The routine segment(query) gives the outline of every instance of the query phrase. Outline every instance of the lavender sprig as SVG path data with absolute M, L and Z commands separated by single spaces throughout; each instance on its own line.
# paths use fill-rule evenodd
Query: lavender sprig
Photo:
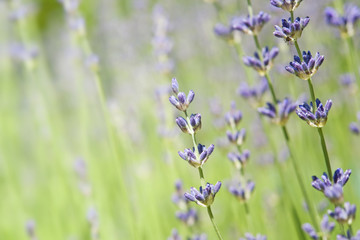
M 291 12 L 292 12 L 299 6 L 302 1 L 303 0 L 270 0 L 271 5 L 273 5 L 275 7 L 281 8 L 286 11 Z
M 233 20 L 232 25 L 232 30 L 237 30 L 249 35 L 255 35 L 259 34 L 263 27 L 270 19 L 270 15 L 264 12 L 259 12 L 259 14 L 254 16 L 250 16 L 250 15 L 244 18 L 237 18 Z
M 322 64 L 324 60 L 324 56 L 319 54 L 319 52 L 316 53 L 315 57 L 312 57 L 312 55 L 310 51 L 307 52 L 303 51 L 303 53 L 301 57 L 297 56 L 294 56 L 294 61 L 290 62 L 290 65 L 285 67 L 286 70 L 290 73 L 295 75 L 301 79 L 306 80 L 310 80 L 310 79 L 317 71 Z
M 267 102 L 267 106 L 266 107 L 258 108 L 258 112 L 262 115 L 263 115 L 271 119 L 273 123 L 277 124 L 281 126 L 285 126 L 288 120 L 291 113 L 295 111 L 296 107 L 287 97 L 283 101 L 279 101 L 277 105 L 278 111 L 277 110 L 275 106 L 271 103 Z
M 298 18 L 300 17 L 296 18 L 294 22 L 292 22 L 290 17 L 288 20 L 284 19 L 282 19 L 282 27 L 275 25 L 275 29 L 274 33 L 273 33 L 275 37 L 282 38 L 288 43 L 292 42 L 300 38 L 304 29 L 308 24 L 310 20 L 309 16 L 305 18 Z
M 327 121 L 328 114 L 330 110 L 332 105 L 332 101 L 328 99 L 325 105 L 325 107 L 318 98 L 317 100 L 316 98 L 316 109 L 317 110 L 313 109 L 313 104 L 311 101 L 310 104 L 304 103 L 297 108 L 296 111 L 297 115 L 309 125 L 313 127 L 320 128 L 324 127 Z
M 247 56 L 243 58 L 243 61 L 245 65 L 252 68 L 259 73 L 260 76 L 265 76 L 266 73 L 272 68 L 273 64 L 273 59 L 278 55 L 279 51 L 278 47 L 273 47 L 270 51 L 268 47 L 266 47 L 262 49 L 262 54 L 261 58 L 260 55 L 256 52 L 254 53 L 254 57 Z

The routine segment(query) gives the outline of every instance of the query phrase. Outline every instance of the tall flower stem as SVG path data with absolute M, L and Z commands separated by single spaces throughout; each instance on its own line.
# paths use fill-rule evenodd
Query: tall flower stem
M 358 58 L 354 41 L 353 37 L 347 37 L 346 41 L 348 46 L 349 54 L 347 54 L 348 60 L 349 58 L 350 65 L 355 75 L 356 79 L 358 82 L 359 85 L 360 83 L 360 76 L 358 66 L 359 66 L 358 62 Z
M 325 162 L 327 169 L 328 175 L 330 180 L 332 181 L 332 172 L 331 165 L 329 157 L 327 148 L 326 143 L 323 132 L 321 128 L 318 128 L 318 132 L 320 139 L 323 153 Z M 311 77 L 307 80 L 309 88 L 309 89 L 313 104 L 313 112 L 315 112 L 316 106 L 316 97 Z M 296 39 L 294 42 L 295 46 L 296 49 L 301 61 L 304 62 L 303 57 L 298 43 Z
M 217 226 L 214 220 L 214 217 L 210 206 L 208 206 L 207 209 L 208 214 L 213 226 L 216 233 L 218 237 L 218 239 L 223 240 L 223 239 Z

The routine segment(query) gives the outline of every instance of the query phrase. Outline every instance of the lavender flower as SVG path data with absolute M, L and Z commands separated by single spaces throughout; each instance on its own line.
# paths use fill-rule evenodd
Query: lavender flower
M 356 135 L 359 135 L 360 133 L 360 129 L 356 123 L 355 122 L 351 122 L 349 126 L 350 131 Z
M 277 108 L 278 106 L 279 112 L 277 112 L 276 107 L 271 103 L 267 102 L 267 107 L 258 108 L 258 112 L 263 115 L 269 117 L 274 123 L 279 125 L 281 126 L 285 126 L 289 118 L 289 115 L 296 109 L 296 105 L 295 105 L 287 98 L 285 98 L 282 102 L 278 100 Z
M 229 192 L 235 196 L 240 202 L 245 202 L 250 199 L 255 187 L 255 183 L 254 182 L 249 180 L 246 184 L 245 186 L 242 186 L 240 182 L 235 185 L 236 186 L 230 186 L 229 188 Z
M 282 19 L 282 27 L 275 25 L 275 29 L 274 33 L 273 33 L 275 37 L 282 38 L 287 42 L 292 42 L 300 38 L 304 29 L 308 24 L 310 20 L 309 16 L 305 18 L 298 18 L 300 17 L 296 18 L 294 22 L 292 22 L 290 17 L 288 20 L 284 19 Z
M 185 224 L 188 226 L 193 226 L 198 220 L 198 216 L 197 211 L 193 208 L 191 208 L 186 211 L 179 211 L 176 213 L 176 217 L 180 220 Z
M 329 210 L 328 212 L 329 216 L 330 216 L 335 219 L 338 223 L 342 224 L 346 224 L 351 225 L 354 219 L 355 219 L 356 209 L 356 205 L 352 205 L 348 202 L 345 202 L 343 208 L 339 206 L 336 207 L 334 211 Z
M 343 201 L 343 187 L 347 182 L 351 174 L 351 170 L 349 169 L 344 172 L 341 168 L 339 168 L 334 172 L 333 181 L 334 179 L 334 183 L 333 185 L 325 172 L 320 179 L 315 176 L 312 176 L 313 182 L 312 181 L 312 186 L 316 189 L 323 192 L 326 198 L 327 197 L 332 203 L 337 204 L 341 204 Z
M 309 237 L 310 237 L 315 240 L 321 239 L 319 237 L 319 236 L 311 224 L 307 223 L 303 224 L 302 227 L 303 231 L 309 235 Z
M 191 114 L 191 115 L 189 119 L 189 123 L 182 117 L 178 117 L 176 118 L 176 122 L 179 127 L 184 133 L 193 134 L 197 132 L 197 131 L 201 129 L 201 114 Z M 190 122 L 190 126 L 189 124 Z
M 346 237 L 345 235 L 337 235 L 337 240 L 360 240 L 360 230 L 357 232 L 355 236 L 351 236 L 351 234 L 349 230 L 348 229 Z
M 335 224 L 334 222 L 329 222 L 329 216 L 326 214 L 325 214 L 322 219 L 320 228 L 321 228 L 323 235 L 328 236 L 329 236 L 332 231 L 334 230 Z
M 301 60 L 299 56 L 294 56 L 294 61 L 290 62 L 290 66 L 286 66 L 285 69 L 290 73 L 295 75 L 300 78 L 304 80 L 307 80 L 313 76 L 317 71 L 322 64 L 324 60 L 324 56 L 319 54 L 319 52 L 316 53 L 315 57 L 312 57 L 310 50 L 309 52 L 303 51 L 303 63 Z
M 25 229 L 28 236 L 31 240 L 37 240 L 37 238 L 35 230 L 36 228 L 36 224 L 34 220 L 28 220 L 25 225 Z
M 173 229 L 170 237 L 167 238 L 167 240 L 182 240 L 182 239 L 177 230 L 175 229 Z
M 232 30 L 237 30 L 249 35 L 256 35 L 260 32 L 263 27 L 270 19 L 270 15 L 266 13 L 262 12 L 261 12 L 257 15 L 251 16 L 253 17 L 248 16 L 244 18 L 237 18 L 232 21 Z
M 310 104 L 305 103 L 301 105 L 296 109 L 296 113 L 302 120 L 306 121 L 308 125 L 319 128 L 324 127 L 327 121 L 328 114 L 330 110 L 332 105 L 332 101 L 328 99 L 324 107 L 323 105 L 319 99 L 316 99 L 316 102 L 317 108 L 314 114 L 313 111 L 313 104 L 311 101 Z
M 267 238 L 266 236 L 259 234 L 258 234 L 255 236 L 253 236 L 253 235 L 249 233 L 245 233 L 245 238 L 241 238 L 238 240 L 266 240 Z
M 186 209 L 186 204 L 187 206 L 188 201 L 184 196 L 183 184 L 181 180 L 177 180 L 175 183 L 175 187 L 176 191 L 172 196 L 172 200 L 174 204 L 175 204 L 181 209 Z
M 302 1 L 303 0 L 270 0 L 271 5 L 272 5 L 276 7 L 281 8 L 286 11 L 291 12 L 292 12 L 299 6 Z
M 190 104 L 193 100 L 195 95 L 193 91 L 191 89 L 189 92 L 188 96 L 186 97 L 185 93 L 181 92 L 179 92 L 179 86 L 177 81 L 176 78 L 173 78 L 172 81 L 172 89 L 175 95 L 176 93 L 177 95 L 177 99 L 175 96 L 171 96 L 169 99 L 170 103 L 174 105 L 178 110 L 183 111 L 185 112 Z
M 337 27 L 340 31 L 342 37 L 350 37 L 354 36 L 355 30 L 355 26 L 360 18 L 360 8 L 353 4 L 345 4 L 344 9 L 344 14 L 345 15 L 341 16 L 336 12 L 336 10 L 330 7 L 326 8 L 325 11 L 325 19 L 327 23 L 328 24 L 332 26 Z
M 235 102 L 232 102 L 231 105 L 231 109 L 230 111 L 226 113 L 225 118 L 226 123 L 231 126 L 236 126 L 242 119 L 242 113 L 241 111 L 236 109 L 236 105 Z
M 197 188 L 192 187 L 190 191 L 190 193 L 185 193 L 184 196 L 190 201 L 196 202 L 199 205 L 203 207 L 207 207 L 211 205 L 214 201 L 214 199 L 217 193 L 220 189 L 221 187 L 221 182 L 219 181 L 214 185 L 207 183 L 204 189 L 201 185 L 198 192 Z
M 209 157 L 212 153 L 214 149 L 214 145 L 212 144 L 207 148 L 206 149 L 205 145 L 198 144 L 197 150 L 199 154 L 198 156 L 196 152 L 194 147 L 191 151 L 191 149 L 185 149 L 184 152 L 179 151 L 178 153 L 181 158 L 187 161 L 192 166 L 196 168 L 202 167 L 207 161 Z
M 229 131 L 226 132 L 228 140 L 232 143 L 238 145 L 236 146 L 241 146 L 243 143 L 245 139 L 246 135 L 246 130 L 244 128 L 239 131 L 237 131 L 234 133 L 233 133 Z
M 251 105 L 255 107 L 259 106 L 262 102 L 262 98 L 264 94 L 268 89 L 268 85 L 266 80 L 267 79 L 263 78 L 258 85 L 257 85 L 253 87 L 249 87 L 247 83 L 246 82 L 242 82 L 237 91 L 238 94 L 242 97 L 250 101 Z
M 204 234 L 195 235 L 188 239 L 191 240 L 207 240 L 207 235 L 203 233 Z
M 272 68 L 273 64 L 273 59 L 277 56 L 279 52 L 279 48 L 273 47 L 270 52 L 268 47 L 266 47 L 262 49 L 262 56 L 261 56 L 256 52 L 254 53 L 254 57 L 247 56 L 243 58 L 243 61 L 246 66 L 251 67 L 256 71 L 258 72 L 260 76 L 265 76 L 266 73 Z
M 231 27 L 230 26 L 226 26 L 220 23 L 219 23 L 215 25 L 214 29 L 214 33 L 221 38 L 225 40 L 229 43 L 232 43 L 234 40 L 234 33 Z
M 250 156 L 250 151 L 248 150 L 244 150 L 241 154 L 239 153 L 232 152 L 228 154 L 228 156 L 229 160 L 233 163 L 236 169 L 240 169 L 245 167 L 247 163 Z

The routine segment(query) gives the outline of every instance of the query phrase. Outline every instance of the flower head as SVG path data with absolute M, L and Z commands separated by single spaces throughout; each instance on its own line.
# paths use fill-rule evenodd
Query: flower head
M 338 223 L 343 224 L 347 224 L 351 225 L 354 219 L 355 219 L 356 209 L 356 205 L 352 205 L 348 202 L 345 202 L 343 208 L 339 206 L 336 207 L 334 211 L 329 210 L 328 212 L 329 216 L 335 219 Z
M 355 122 L 351 122 L 349 125 L 349 127 L 350 131 L 356 135 L 359 135 L 360 133 L 360 129 L 356 123 Z
M 302 227 L 303 231 L 309 235 L 309 237 L 310 237 L 315 240 L 321 239 L 319 237 L 319 236 L 311 224 L 307 223 L 303 224 Z
M 249 180 L 246 184 L 245 186 L 242 186 L 240 182 L 239 182 L 235 185 L 230 186 L 229 188 L 229 192 L 235 196 L 240 202 L 245 202 L 250 199 L 251 196 L 255 188 L 255 184 L 254 182 Z
M 214 33 L 219 37 L 225 40 L 229 43 L 233 43 L 234 39 L 234 33 L 231 27 L 232 26 L 227 26 L 220 23 L 219 23 L 215 25 L 214 29 Z
M 255 236 L 249 233 L 245 233 L 245 238 L 240 238 L 240 240 L 266 240 L 267 238 L 266 236 L 259 234 L 258 234 Z
M 309 52 L 303 51 L 303 60 L 302 62 L 299 56 L 294 56 L 294 61 L 289 63 L 290 65 L 285 67 L 286 70 L 290 73 L 295 75 L 300 78 L 304 80 L 307 80 L 313 76 L 317 71 L 322 64 L 324 60 L 324 56 L 319 54 L 319 52 L 316 53 L 315 57 L 312 57 L 310 50 Z
M 282 38 L 287 42 L 292 42 L 300 38 L 304 29 L 308 24 L 310 20 L 309 16 L 305 18 L 300 18 L 298 17 L 292 22 L 290 17 L 288 20 L 284 19 L 282 19 L 282 27 L 275 25 L 275 29 L 274 33 L 273 33 L 275 37 Z
M 238 125 L 238 124 L 242 119 L 242 112 L 239 110 L 237 110 L 235 102 L 232 102 L 230 111 L 226 113 L 225 118 L 226 123 L 231 126 L 233 125 L 234 126 Z
M 234 133 L 233 133 L 230 131 L 228 131 L 226 132 L 228 140 L 232 143 L 238 145 L 236 146 L 241 146 L 243 143 L 245 139 L 246 135 L 246 131 L 244 128 L 239 131 L 237 131 Z
M 175 183 L 175 188 L 176 192 L 172 195 L 172 199 L 173 203 L 177 205 L 179 208 L 184 209 L 186 208 L 186 204 L 188 203 L 187 199 L 183 196 L 184 191 L 183 188 L 183 184 L 181 180 L 177 180 Z
M 260 32 L 263 27 L 270 19 L 270 15 L 264 12 L 259 12 L 259 14 L 251 17 L 249 16 L 242 18 L 237 18 L 232 21 L 232 30 L 237 30 L 249 35 L 256 35 Z
M 332 101 L 328 99 L 324 107 L 323 105 L 319 99 L 316 99 L 316 104 L 317 108 L 314 114 L 313 111 L 313 104 L 311 101 L 310 104 L 305 103 L 299 106 L 296 110 L 296 114 L 303 120 L 307 122 L 307 124 L 313 127 L 321 128 L 322 127 L 326 124 L 329 111 L 330 111 L 332 105 Z
M 206 207 L 210 206 L 214 201 L 215 196 L 220 189 L 221 187 L 221 182 L 219 181 L 214 185 L 207 183 L 205 187 L 200 186 L 199 191 L 196 188 L 192 187 L 190 191 L 190 193 L 185 192 L 184 196 L 190 201 L 196 202 L 197 204 L 201 206 Z
M 287 122 L 289 118 L 289 115 L 296 109 L 296 105 L 291 102 L 292 101 L 287 98 L 286 98 L 282 101 L 283 102 L 279 101 L 277 106 L 278 108 L 278 112 L 275 106 L 271 103 L 267 102 L 267 107 L 258 108 L 258 112 L 263 115 L 269 117 L 274 123 L 282 126 L 286 125 Z
M 191 240 L 207 240 L 207 236 L 204 232 L 203 234 L 195 235 L 188 239 Z
M 354 36 L 355 32 L 355 26 L 358 21 L 360 18 L 360 8 L 353 4 L 345 4 L 344 9 L 344 14 L 345 15 L 341 16 L 336 12 L 336 10 L 330 7 L 326 8 L 325 11 L 325 19 L 327 23 L 328 24 L 332 26 L 337 27 L 340 31 L 342 37 L 350 37 Z
M 176 217 L 183 222 L 188 226 L 193 226 L 198 220 L 198 216 L 197 211 L 193 208 L 191 208 L 185 211 L 180 211 L 176 212 Z
M 185 112 L 190 104 L 193 100 L 195 95 L 193 91 L 191 89 L 187 97 L 186 94 L 182 92 L 179 92 L 179 86 L 177 81 L 176 78 L 173 78 L 172 81 L 172 89 L 175 95 L 176 93 L 177 95 L 177 99 L 175 96 L 171 96 L 169 99 L 170 103 L 174 105 L 178 110 L 183 111 Z
M 182 239 L 177 230 L 175 229 L 173 229 L 170 237 L 167 238 L 167 240 L 182 240 Z
M 197 131 L 201 129 L 201 114 L 191 114 L 191 115 L 189 119 L 189 123 L 182 117 L 178 117 L 176 118 L 176 122 L 179 127 L 184 133 L 193 134 L 197 132 Z
M 251 105 L 255 107 L 257 107 L 262 104 L 262 98 L 264 94 L 268 89 L 267 79 L 263 78 L 258 85 L 254 86 L 255 87 L 250 87 L 246 82 L 242 82 L 237 91 L 240 96 L 250 101 Z
M 244 150 L 241 154 L 239 153 L 232 152 L 228 154 L 228 158 L 234 165 L 236 169 L 240 169 L 245 167 L 247 163 L 250 156 L 250 151 L 248 150 Z
M 264 47 L 262 50 L 262 54 L 261 58 L 257 52 L 254 53 L 254 57 L 249 56 L 243 57 L 243 61 L 246 66 L 251 67 L 256 71 L 258 72 L 260 76 L 264 76 L 271 68 L 273 66 L 273 62 L 274 58 L 278 55 L 279 51 L 279 49 L 275 47 L 273 47 L 270 51 L 268 47 Z
M 345 235 L 337 235 L 337 240 L 360 240 L 360 230 L 357 232 L 355 236 L 351 236 L 351 233 L 349 229 L 347 232 L 347 233 L 346 237 Z
M 201 167 L 206 163 L 209 157 L 212 153 L 214 149 L 214 145 L 212 144 L 207 148 L 206 149 L 205 145 L 198 144 L 197 150 L 199 154 L 198 156 L 197 156 L 195 148 L 191 149 L 185 149 L 184 152 L 179 151 L 178 153 L 181 158 L 187 161 L 192 166 L 196 168 Z
M 275 6 L 276 7 L 281 8 L 286 11 L 291 12 L 295 10 L 300 4 L 303 1 L 301 0 L 270 0 L 271 5 Z

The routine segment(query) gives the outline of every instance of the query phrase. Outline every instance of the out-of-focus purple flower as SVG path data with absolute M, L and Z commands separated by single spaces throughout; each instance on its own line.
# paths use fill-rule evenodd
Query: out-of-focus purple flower
M 313 127 L 319 128 L 324 127 L 327 121 L 329 111 L 330 111 L 332 105 L 332 101 L 328 99 L 324 107 L 323 105 L 319 99 L 316 99 L 316 104 L 317 108 L 314 114 L 313 111 L 313 104 L 311 101 L 310 104 L 304 103 L 297 108 L 296 110 L 296 114 L 303 120 L 307 122 L 307 124 Z
M 28 220 L 25 225 L 25 229 L 28 236 L 31 240 L 37 240 L 36 231 L 35 233 L 36 225 L 35 221 L 31 219 L 32 220 Z
M 192 166 L 196 168 L 201 167 L 206 163 L 209 157 L 212 153 L 214 149 L 214 145 L 212 144 L 207 148 L 206 149 L 205 145 L 198 144 L 197 150 L 198 152 L 198 154 L 196 153 L 195 148 L 191 149 L 185 149 L 184 152 L 179 151 L 178 153 L 181 158 L 187 161 Z
M 328 24 L 332 26 L 337 27 L 340 31 L 342 37 L 350 37 L 354 36 L 355 30 L 355 26 L 360 18 L 360 8 L 353 4 L 345 4 L 344 7 L 344 15 L 342 16 L 337 13 L 335 9 L 329 7 L 325 9 L 325 19 L 327 23 Z
M 294 22 L 292 22 L 290 17 L 288 20 L 284 19 L 282 19 L 282 27 L 275 25 L 275 30 L 273 33 L 275 37 L 282 38 L 287 42 L 292 42 L 300 38 L 304 29 L 308 24 L 310 20 L 309 16 L 305 18 L 298 18 L 300 17 L 296 18 Z
M 350 94 L 355 95 L 358 91 L 358 85 L 357 87 L 355 76 L 352 74 L 348 73 L 340 76 L 340 84 L 344 86 L 344 87 Z
M 351 170 L 349 169 L 344 172 L 341 168 L 338 168 L 334 173 L 333 179 L 334 183 L 333 185 L 325 172 L 323 174 L 320 179 L 315 176 L 312 176 L 313 181 L 312 182 L 312 186 L 316 189 L 323 192 L 324 194 L 332 203 L 337 204 L 341 204 L 343 201 L 343 192 L 342 188 L 347 182 L 348 181 L 351 174 Z
M 267 79 L 263 78 L 258 85 L 254 86 L 255 87 L 250 87 L 246 82 L 242 82 L 239 87 L 237 91 L 238 94 L 242 97 L 248 100 L 249 100 L 253 107 L 257 107 L 262 105 L 262 98 L 264 94 L 268 89 Z
M 233 43 L 234 39 L 234 33 L 231 27 L 230 26 L 226 26 L 220 23 L 217 23 L 214 28 L 214 33 L 219 37 L 225 40 L 229 43 Z
M 261 56 L 256 52 L 254 53 L 254 57 L 249 56 L 243 57 L 243 61 L 245 65 L 252 68 L 259 73 L 260 76 L 264 76 L 272 67 L 274 58 L 278 55 L 279 51 L 278 47 L 273 47 L 270 51 L 268 47 L 264 47 L 262 50 L 262 56 Z
M 245 233 L 245 238 L 241 238 L 238 240 L 266 240 L 267 238 L 266 236 L 259 234 L 258 234 L 255 236 L 249 233 Z
M 311 224 L 307 223 L 306 223 L 302 225 L 302 230 L 303 228 L 304 232 L 308 234 L 309 236 L 310 237 L 315 240 L 321 239 L 319 237 L 319 236 Z
M 167 240 L 182 240 L 182 239 L 177 230 L 175 229 L 173 229 L 170 237 L 167 238 Z
M 191 90 L 190 90 L 188 95 L 186 98 L 186 94 L 182 92 L 179 92 L 179 86 L 177 81 L 176 78 L 173 78 L 172 81 L 172 89 L 175 95 L 176 93 L 177 95 L 177 99 L 175 96 L 171 96 L 169 99 L 170 103 L 174 105 L 178 110 L 183 111 L 185 112 L 190 104 L 193 100 L 195 95 L 193 91 Z
M 186 198 L 185 198 L 183 194 L 184 194 L 183 185 L 182 181 L 180 179 L 175 182 L 175 190 L 176 190 L 174 194 L 172 195 L 172 199 L 173 203 L 177 205 L 180 209 L 186 209 L 186 206 L 188 202 Z
M 199 191 L 196 188 L 192 187 L 189 194 L 187 192 L 183 195 L 190 201 L 192 201 L 203 207 L 207 207 L 211 205 L 214 201 L 214 199 L 218 191 L 220 190 L 221 186 L 221 182 L 219 181 L 214 185 L 207 183 L 205 187 L 200 186 Z
M 290 73 L 295 75 L 300 78 L 304 80 L 307 80 L 313 76 L 317 71 L 322 64 L 324 60 L 324 56 L 317 52 L 315 56 L 316 57 L 312 57 L 310 50 L 309 52 L 303 51 L 303 61 L 301 61 L 300 57 L 295 55 L 294 57 L 294 61 L 293 61 L 289 63 L 290 65 L 285 67 L 286 70 Z
M 233 195 L 241 202 L 245 202 L 249 200 L 255 188 L 255 184 L 254 182 L 249 180 L 244 187 L 239 181 L 237 184 L 229 186 L 229 192 Z
M 322 219 L 320 227 L 324 236 L 328 236 L 329 237 L 335 226 L 335 223 L 333 222 L 329 222 L 329 218 L 327 214 L 325 214 Z
M 242 112 L 236 108 L 236 106 L 235 102 L 232 102 L 230 111 L 225 114 L 225 120 L 228 125 L 232 126 L 236 126 L 242 119 Z
M 239 131 L 237 131 L 234 133 L 233 133 L 230 131 L 228 131 L 226 132 L 228 140 L 232 143 L 238 145 L 236 146 L 241 146 L 243 143 L 245 139 L 246 135 L 246 131 L 244 128 Z
M 354 219 L 355 219 L 356 209 L 356 205 L 352 205 L 348 202 L 345 202 L 343 208 L 339 206 L 336 207 L 334 211 L 329 210 L 328 212 L 329 216 L 335 219 L 338 223 L 342 224 L 346 224 L 351 225 Z
M 303 1 L 301 0 L 270 0 L 271 5 L 275 6 L 276 7 L 281 8 L 286 11 L 291 12 L 295 10 L 300 4 Z
M 256 35 L 260 32 L 263 27 L 270 19 L 270 15 L 264 12 L 259 12 L 259 14 L 251 17 L 249 16 L 241 18 L 237 18 L 233 19 L 232 24 L 232 30 L 237 30 L 250 35 Z
M 203 234 L 195 235 L 188 239 L 191 240 L 207 240 L 207 236 L 204 232 Z
M 198 220 L 198 216 L 197 211 L 193 208 L 191 208 L 186 211 L 180 211 L 176 212 L 176 217 L 183 222 L 188 226 L 193 226 Z
M 347 232 L 347 233 L 346 237 L 345 235 L 337 235 L 337 239 L 335 240 L 360 240 L 360 230 L 357 232 L 355 236 L 351 236 L 351 233 L 349 229 Z
M 245 167 L 247 163 L 250 156 L 250 151 L 248 150 L 244 150 L 241 154 L 236 152 L 232 152 L 228 154 L 228 158 L 234 165 L 236 169 L 240 169 Z
M 351 122 L 349 125 L 349 127 L 350 131 L 356 135 L 359 135 L 360 133 L 360 129 L 358 125 L 354 122 Z
M 258 112 L 263 115 L 269 117 L 274 123 L 279 125 L 282 126 L 286 125 L 287 122 L 289 118 L 289 115 L 296 109 L 296 105 L 291 102 L 292 101 L 287 98 L 286 97 L 283 101 L 279 101 L 277 105 L 278 111 L 277 110 L 275 106 L 271 103 L 267 102 L 267 107 L 258 108 Z

